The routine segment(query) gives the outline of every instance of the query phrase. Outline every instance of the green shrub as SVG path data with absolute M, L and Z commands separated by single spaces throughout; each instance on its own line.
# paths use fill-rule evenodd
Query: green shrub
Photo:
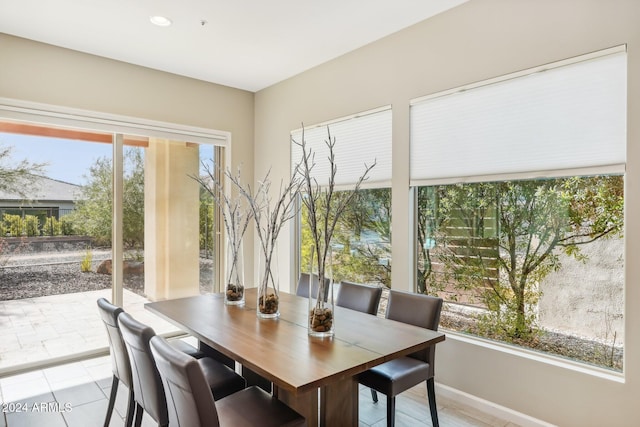
M 52 236 L 58 236 L 62 234 L 62 225 L 61 221 L 59 221 L 54 217 L 49 217 L 45 219 L 43 230 L 42 230 L 44 235 Z
M 74 228 L 73 221 L 70 217 L 64 216 L 62 217 L 61 217 L 59 222 L 61 230 L 61 234 L 66 236 L 70 235 L 74 235 Z
M 81 263 L 81 272 L 91 272 L 92 270 L 92 251 L 90 247 L 88 247 L 86 251 L 85 255 Z
M 38 217 L 33 215 L 25 215 L 24 221 L 23 232 L 25 232 L 27 236 L 31 237 L 32 236 L 38 236 L 40 233 L 40 225 Z
M 20 237 L 23 233 L 23 225 L 24 221 L 20 215 L 6 214 L 6 212 L 3 216 L 3 221 L 5 233 L 7 232 L 13 237 Z

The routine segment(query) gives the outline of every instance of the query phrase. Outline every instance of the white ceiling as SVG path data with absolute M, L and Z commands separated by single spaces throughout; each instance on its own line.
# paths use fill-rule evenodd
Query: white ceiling
M 0 32 L 22 37 L 168 72 L 251 91 L 257 91 L 458 5 L 467 0 L 194 0 L 0 0 Z M 158 27 L 149 22 L 150 15 L 164 15 L 174 21 L 170 27 Z

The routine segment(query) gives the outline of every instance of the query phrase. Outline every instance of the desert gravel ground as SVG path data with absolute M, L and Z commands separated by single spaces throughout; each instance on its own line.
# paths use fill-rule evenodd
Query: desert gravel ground
M 82 272 L 80 268 L 80 260 L 70 262 L 66 261 L 61 261 L 59 257 L 49 258 L 39 257 L 36 265 L 26 265 L 13 259 L 11 264 L 0 268 L 0 300 L 9 300 L 29 298 L 51 295 L 106 289 L 111 287 L 111 275 L 95 273 L 96 269 L 101 260 L 93 260 L 91 272 Z M 124 288 L 144 296 L 144 274 L 132 274 L 124 277 Z M 200 264 L 201 271 L 200 278 L 200 285 L 202 290 L 211 289 L 212 277 L 212 261 L 207 259 L 201 259 Z

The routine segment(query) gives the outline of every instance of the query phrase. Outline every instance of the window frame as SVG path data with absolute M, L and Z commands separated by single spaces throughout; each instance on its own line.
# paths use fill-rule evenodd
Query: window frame
M 417 293 L 418 244 L 417 240 L 418 230 L 418 188 L 424 186 L 435 186 L 444 185 L 547 178 L 557 178 L 573 176 L 606 175 L 622 175 L 624 182 L 624 194 L 627 195 L 626 152 L 624 163 L 606 165 L 535 171 L 449 177 L 443 178 L 414 179 L 410 176 L 409 191 L 409 204 L 410 270 L 409 275 L 413 291 Z M 447 335 L 456 340 L 475 345 L 539 361 L 575 371 L 623 383 L 625 382 L 626 364 L 623 364 L 622 373 L 576 360 L 563 358 L 549 353 L 544 353 L 523 347 L 513 345 L 506 342 L 489 340 L 481 336 L 465 334 L 453 331 L 447 331 Z M 535 73 L 616 53 L 627 53 L 626 44 L 537 67 L 428 95 L 410 100 L 410 106 L 424 101 L 499 82 L 529 75 Z M 623 285 L 626 290 L 628 284 L 625 277 Z M 625 104 L 625 109 L 628 119 L 628 109 Z M 626 318 L 626 303 L 623 314 Z M 625 202 L 625 215 L 628 207 Z M 625 259 L 627 259 L 625 245 Z
M 112 289 L 112 302 L 117 305 L 123 305 L 123 285 L 122 270 L 116 266 L 122 265 L 123 254 L 122 235 L 123 156 L 124 135 L 151 137 L 186 141 L 219 147 L 225 152 L 221 158 L 226 166 L 231 164 L 231 132 L 218 130 L 107 113 L 33 102 L 0 97 L 0 120 L 7 120 L 105 133 L 112 135 L 114 190 L 114 221 L 112 225 L 113 241 L 112 255 L 114 262 Z M 224 282 L 223 262 L 224 256 L 224 245 L 220 244 L 224 237 L 221 231 L 214 234 L 217 245 L 217 258 L 214 287 Z
M 390 122 L 391 132 L 388 150 L 389 170 L 384 173 L 389 177 L 382 180 L 371 183 L 367 181 L 362 182 L 361 189 L 388 188 L 391 192 L 392 182 L 392 163 L 393 115 L 393 109 L 391 105 L 386 105 L 380 107 L 341 117 L 291 130 L 290 135 L 291 140 L 289 146 L 290 161 L 291 169 L 290 174 L 294 173 L 296 162 L 293 155 L 298 152 L 293 148 L 293 141 L 302 142 L 295 138 L 301 134 L 303 130 L 309 129 L 326 128 L 337 123 L 343 123 L 363 117 L 381 113 L 383 114 L 388 113 Z M 293 219 L 289 239 L 291 251 L 289 257 L 289 277 L 294 278 L 292 282 L 296 284 L 301 272 L 302 251 L 302 202 L 300 194 L 296 201 L 295 209 L 297 213 Z M 350 183 L 343 185 L 336 185 L 336 191 L 350 190 Z M 291 284 L 291 292 L 295 291 L 295 284 Z M 357 159 L 358 164 L 362 165 L 361 159 Z

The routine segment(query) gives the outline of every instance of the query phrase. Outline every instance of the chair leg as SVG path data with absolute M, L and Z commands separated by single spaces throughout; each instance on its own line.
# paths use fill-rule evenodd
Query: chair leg
M 371 394 L 373 402 L 376 403 L 378 402 L 378 398 L 376 390 L 372 389 L 370 389 Z
M 142 419 L 144 410 L 140 404 L 136 404 L 135 418 L 135 422 L 134 426 L 137 427 L 141 427 Z
M 114 407 L 118 387 L 119 379 L 113 374 L 110 396 L 106 415 L 104 425 L 104 427 L 108 427 L 110 422 Z
M 129 397 L 127 409 L 127 414 L 125 422 L 125 427 L 132 427 L 133 425 L 134 416 L 135 410 L 135 406 L 136 404 L 134 398 L 133 388 L 131 387 L 129 391 Z
M 431 416 L 432 422 L 433 427 L 439 427 L 439 423 L 438 419 L 436 401 L 435 395 L 434 378 L 429 378 L 426 382 L 427 388 L 428 398 Z
M 392 397 L 387 396 L 387 427 L 394 427 L 395 425 L 395 397 L 396 396 Z

